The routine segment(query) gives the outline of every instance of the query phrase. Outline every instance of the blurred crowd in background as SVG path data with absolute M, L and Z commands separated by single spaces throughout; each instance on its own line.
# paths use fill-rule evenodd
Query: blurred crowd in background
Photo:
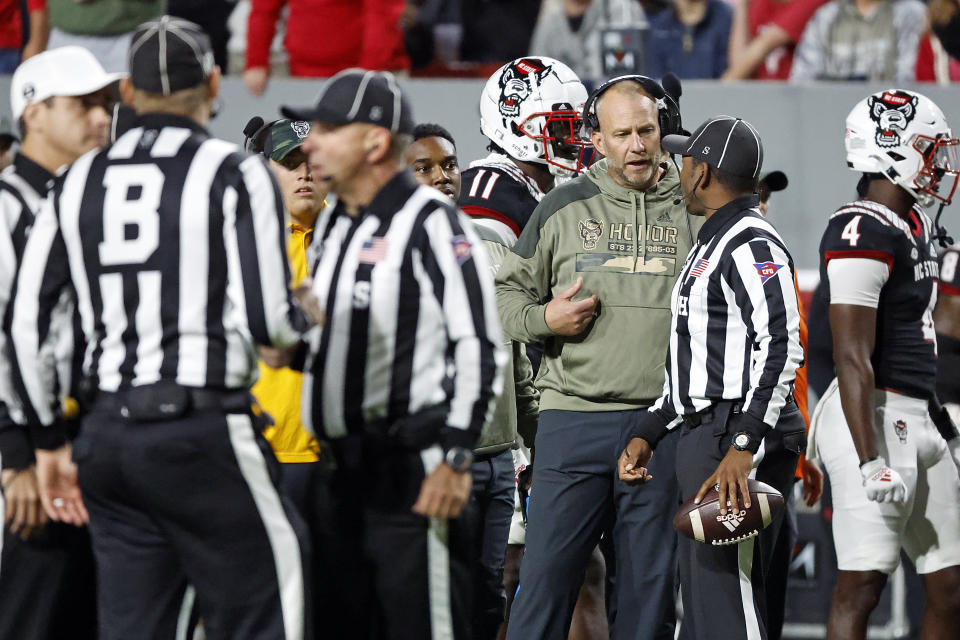
M 485 77 L 506 61 L 529 54 L 547 55 L 567 63 L 589 86 L 614 75 L 637 72 L 657 78 L 670 71 L 682 79 L 758 80 L 800 82 L 819 80 L 948 83 L 960 80 L 960 0 L 751 0 L 204 0 L 0 0 L 0 73 L 11 73 L 21 60 L 48 48 L 76 44 L 90 48 L 108 71 L 125 71 L 125 53 L 136 25 L 165 13 L 196 21 L 211 35 L 218 64 L 228 73 L 241 75 L 253 95 L 263 94 L 272 76 L 327 77 L 347 67 L 397 71 L 417 77 Z

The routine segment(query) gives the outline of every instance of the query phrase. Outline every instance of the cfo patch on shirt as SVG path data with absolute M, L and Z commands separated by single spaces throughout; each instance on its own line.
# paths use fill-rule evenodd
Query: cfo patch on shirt
M 458 235 L 451 238 L 451 243 L 455 257 L 459 265 L 463 265 L 466 261 L 470 259 L 472 254 L 472 246 L 468 239 L 463 235 Z
M 756 268 L 762 284 L 775 275 L 784 265 L 777 264 L 770 262 L 766 262 L 764 263 L 754 263 L 755 268 Z

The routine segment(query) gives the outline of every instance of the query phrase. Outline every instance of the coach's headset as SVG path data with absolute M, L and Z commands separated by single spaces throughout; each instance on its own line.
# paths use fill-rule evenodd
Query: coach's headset
M 682 88 L 679 80 L 673 73 L 666 73 L 663 79 L 663 86 L 651 77 L 635 74 L 620 76 L 606 81 L 590 95 L 583 108 L 583 120 L 587 133 L 598 130 L 600 125 L 596 110 L 596 102 L 610 87 L 621 82 L 630 81 L 637 83 L 655 100 L 658 112 L 658 122 L 661 140 L 665 135 L 690 135 L 683 127 L 679 106 L 679 99 L 682 94 Z M 683 202 L 682 196 L 673 200 L 675 206 Z M 688 225 L 688 232 L 693 243 L 692 228 Z
M 682 93 L 679 82 L 673 74 L 667 74 L 664 78 L 664 84 L 672 89 L 669 93 L 658 81 L 646 76 L 633 74 L 616 77 L 605 82 L 590 95 L 583 108 L 583 121 L 588 133 L 600 129 L 599 121 L 596 111 L 596 102 L 610 87 L 621 82 L 630 81 L 637 83 L 650 95 L 654 98 L 658 111 L 658 121 L 661 138 L 666 135 L 686 133 L 682 126 L 681 116 L 678 103 L 678 99 Z
M 244 149 L 249 152 L 259 154 L 263 153 L 267 135 L 276 120 L 265 122 L 263 118 L 259 116 L 253 116 L 244 127 L 243 132 L 245 138 Z

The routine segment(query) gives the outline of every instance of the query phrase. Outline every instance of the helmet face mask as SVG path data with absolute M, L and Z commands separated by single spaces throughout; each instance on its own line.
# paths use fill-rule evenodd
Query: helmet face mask
M 579 110 L 559 108 L 555 111 L 531 114 L 519 128 L 523 135 L 535 140 L 543 150 L 543 160 L 554 175 L 567 175 L 580 172 L 586 168 L 583 163 L 585 158 L 591 154 L 586 153 L 592 145 L 580 137 L 582 126 L 582 114 Z
M 481 129 L 485 136 L 516 160 L 546 165 L 550 172 L 559 176 L 578 173 L 586 168 L 581 160 L 591 154 L 585 152 L 591 145 L 580 137 L 582 125 L 582 107 L 587 98 L 587 91 L 572 70 L 561 62 L 547 57 L 527 57 L 515 60 L 501 67 L 487 82 L 480 100 Z
M 960 141 L 954 138 L 942 112 L 929 98 L 915 92 L 892 89 L 869 96 L 856 105 L 847 118 L 845 143 L 848 166 L 853 170 L 868 173 L 880 173 L 907 191 L 925 208 L 937 201 L 949 204 L 957 187 L 960 167 Z
M 953 138 L 933 138 L 923 135 L 917 135 L 914 139 L 912 145 L 924 160 L 924 164 L 914 180 L 915 184 L 920 191 L 932 198 L 949 205 L 960 181 L 960 140 Z

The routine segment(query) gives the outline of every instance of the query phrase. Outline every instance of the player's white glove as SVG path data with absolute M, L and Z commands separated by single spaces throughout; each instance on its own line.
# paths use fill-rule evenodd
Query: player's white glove
M 900 474 L 895 470 L 887 466 L 886 461 L 881 456 L 860 465 L 860 470 L 867 496 L 870 500 L 881 503 L 888 502 L 894 503 L 907 501 L 907 488 Z
M 948 450 L 952 460 L 960 475 L 960 435 L 947 441 Z

